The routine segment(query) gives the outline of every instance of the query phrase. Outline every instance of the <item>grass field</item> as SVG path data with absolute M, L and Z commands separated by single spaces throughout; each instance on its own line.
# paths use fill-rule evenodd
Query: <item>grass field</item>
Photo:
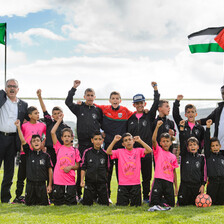
M 209 208 L 198 208 L 195 206 L 180 207 L 174 208 L 170 211 L 150 212 L 147 211 L 148 205 L 143 205 L 140 207 L 119 207 L 112 205 L 108 207 L 106 206 L 94 205 L 90 207 L 81 205 L 73 206 L 34 206 L 30 207 L 18 204 L 0 204 L 0 223 L 76 223 L 146 223 L 202 223 L 224 223 L 224 206 L 212 206 Z M 116 177 L 113 175 L 112 184 L 112 194 L 111 198 L 114 203 L 116 202 L 116 194 L 117 188 Z M 16 177 L 15 177 L 11 191 L 14 197 Z M 2 180 L 2 168 L 0 171 L 0 180 Z

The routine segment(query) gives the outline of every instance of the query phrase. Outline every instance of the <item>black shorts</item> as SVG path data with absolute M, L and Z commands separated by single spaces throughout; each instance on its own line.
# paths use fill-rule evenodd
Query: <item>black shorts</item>
M 36 182 L 27 180 L 26 189 L 25 200 L 25 204 L 28 205 L 49 205 L 48 196 L 47 194 L 46 183 L 45 181 L 41 182 Z
M 163 179 L 155 178 L 154 181 L 150 197 L 151 198 L 150 202 L 150 206 L 157 205 L 164 206 L 164 202 L 165 203 L 169 206 L 170 206 L 174 207 L 175 203 L 175 201 L 173 183 L 169 181 Z
M 119 185 L 118 187 L 117 200 L 117 204 L 115 205 L 122 206 L 126 206 L 130 204 L 132 206 L 141 206 L 141 186 L 140 184 L 138 185 Z
M 178 205 L 181 206 L 191 205 L 195 205 L 195 200 L 197 196 L 198 195 L 200 194 L 199 190 L 201 186 L 201 184 L 197 184 L 187 183 L 181 182 L 178 193 Z
M 212 200 L 212 204 L 215 205 L 224 205 L 224 183 L 223 181 L 219 181 L 219 179 L 218 178 L 214 179 L 209 178 L 209 180 L 207 186 L 207 194 L 209 194 Z
M 64 205 L 62 204 L 69 205 L 75 205 L 77 204 L 76 197 L 76 185 L 55 185 L 54 183 L 53 190 L 53 201 L 54 205 Z
M 83 205 L 92 205 L 93 203 L 93 199 L 98 198 L 98 203 L 102 205 L 109 205 L 109 199 L 107 183 L 92 183 L 86 182 L 85 184 L 83 200 Z

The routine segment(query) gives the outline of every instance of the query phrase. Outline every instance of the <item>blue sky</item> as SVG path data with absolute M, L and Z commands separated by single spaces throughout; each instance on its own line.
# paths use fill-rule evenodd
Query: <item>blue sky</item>
M 0 12 L 0 22 L 7 22 L 8 30 L 8 78 L 17 78 L 20 84 L 20 96 L 35 96 L 37 88 L 42 88 L 45 97 L 66 97 L 68 91 L 72 86 L 74 80 L 79 78 L 82 82 L 76 95 L 81 98 L 86 87 L 93 87 L 98 97 L 108 98 L 110 92 L 114 90 L 120 91 L 122 97 L 131 97 L 137 93 L 143 93 L 148 98 L 152 98 L 151 81 L 157 81 L 162 98 L 175 98 L 178 94 L 182 94 L 187 98 L 220 98 L 220 88 L 223 83 L 223 54 L 215 53 L 191 55 L 188 47 L 187 36 L 191 33 L 210 27 L 224 26 L 223 2 L 218 0 L 209 1 L 155 0 L 69 0 L 65 1 L 59 0 L 20 0 L 18 5 L 13 0 L 9 0 L 2 5 Z M 0 88 L 4 88 L 3 81 L 3 60 L 0 69 Z M 0 45 L 0 54 L 4 56 L 4 46 Z

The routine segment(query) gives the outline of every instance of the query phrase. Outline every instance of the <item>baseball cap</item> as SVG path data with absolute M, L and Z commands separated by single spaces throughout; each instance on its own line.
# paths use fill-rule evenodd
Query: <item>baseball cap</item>
M 143 94 L 136 94 L 133 98 L 133 103 L 140 102 L 141 101 L 145 101 L 145 98 Z

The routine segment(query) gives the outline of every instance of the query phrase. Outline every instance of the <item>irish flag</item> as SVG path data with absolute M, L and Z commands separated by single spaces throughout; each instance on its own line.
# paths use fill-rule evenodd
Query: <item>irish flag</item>
M 214 28 L 209 28 L 193 33 L 188 36 L 189 44 L 189 46 L 191 53 L 198 53 L 217 52 L 224 52 L 224 27 L 212 27 Z

